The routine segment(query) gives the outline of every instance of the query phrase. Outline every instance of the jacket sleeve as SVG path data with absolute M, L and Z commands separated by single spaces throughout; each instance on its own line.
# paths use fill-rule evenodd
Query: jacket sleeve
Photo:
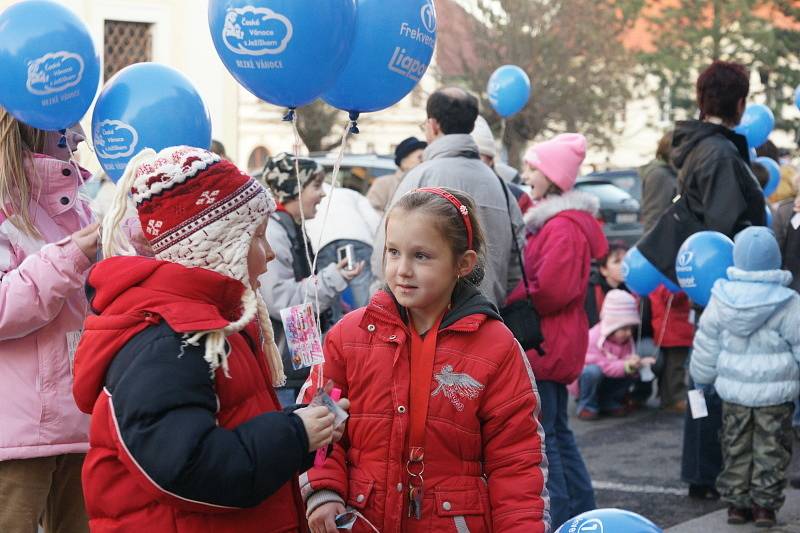
M 626 375 L 625 368 L 625 360 L 614 357 L 610 357 L 598 346 L 599 338 L 599 327 L 595 327 L 590 331 L 589 338 L 589 343 L 586 356 L 585 365 L 597 365 L 602 371 L 604 376 L 616 378 L 623 377 Z
M 293 265 L 293 256 L 289 237 L 277 221 L 271 219 L 267 229 L 267 238 L 275 254 L 275 259 L 268 264 L 267 272 L 259 278 L 261 294 L 267 304 L 271 317 L 281 321 L 280 310 L 319 298 L 320 311 L 327 310 L 341 293 L 347 288 L 347 282 L 338 270 L 337 264 L 331 264 L 322 269 L 316 276 L 310 276 L 300 281 L 295 280 Z M 315 279 L 318 287 L 315 293 Z
M 537 311 L 542 315 L 551 315 L 563 309 L 572 302 L 581 297 L 586 288 L 582 286 L 581 271 L 588 266 L 582 265 L 576 258 L 581 256 L 580 251 L 575 249 L 578 240 L 571 222 L 560 223 L 553 221 L 540 231 L 544 232 L 537 241 L 539 245 L 536 250 L 532 249 L 530 240 L 526 254 L 526 267 L 533 303 Z
M 791 347 L 793 355 L 799 366 L 800 364 L 800 295 L 795 294 L 785 306 L 783 314 L 783 319 L 781 323 L 781 336 L 788 342 Z
M 523 272 L 521 271 L 519 258 L 516 251 L 523 255 L 525 248 L 525 225 L 519 205 L 510 190 L 508 191 L 510 224 L 509 231 L 512 226 L 514 231 L 513 238 L 516 238 L 517 248 L 512 241 L 511 245 L 512 247 L 509 254 L 509 262 L 507 271 L 506 290 L 506 296 L 510 294 L 519 284 L 522 279 Z
M 544 451 L 544 432 L 538 420 L 539 410 L 539 397 L 534 376 L 526 355 L 519 345 L 514 342 L 491 380 L 487 383 L 478 414 L 480 418 L 485 472 L 488 480 L 493 529 L 497 531 L 522 533 L 535 532 L 544 533 L 550 520 L 546 486 L 547 472 L 547 460 Z
M 659 166 L 652 169 L 648 174 L 643 181 L 642 196 L 642 210 L 645 227 L 649 229 L 657 222 L 663 213 L 669 206 L 676 193 L 676 180 L 664 166 Z
M 731 236 L 736 232 L 737 224 L 747 210 L 748 206 L 739 184 L 741 175 L 748 172 L 744 167 L 745 163 L 739 157 L 724 157 L 710 163 L 706 167 L 706 174 L 700 183 L 703 208 L 703 220 L 709 231 L 716 231 Z M 752 179 L 748 175 L 747 179 Z
M 21 263 L 17 264 L 9 236 L 0 228 L 0 341 L 25 337 L 47 325 L 59 314 L 70 292 L 82 289 L 85 279 L 85 272 L 92 263 L 70 237 L 56 243 L 45 245 L 40 251 L 25 258 Z
M 348 446 L 348 437 L 346 431 L 343 439 L 331 447 L 331 452 L 323 466 L 311 469 L 300 477 L 300 488 L 302 497 L 306 503 L 307 515 L 311 514 L 314 510 L 325 503 L 336 502 L 344 504 L 348 493 L 348 479 L 346 461 L 346 450 Z M 324 372 L 325 380 L 333 380 L 334 386 L 341 389 L 343 398 L 348 397 L 348 386 L 346 378 L 346 369 L 342 354 L 342 326 L 340 321 L 327 335 L 325 341 L 325 355 Z M 314 397 L 316 390 L 316 384 L 320 377 L 321 365 L 316 365 L 313 369 L 301 392 L 301 401 L 308 404 Z
M 695 336 L 690 361 L 690 373 L 693 380 L 700 385 L 713 384 L 717 376 L 717 361 L 721 351 L 720 338 L 721 329 L 717 317 L 718 313 L 717 308 L 718 304 L 716 299 L 712 297 L 711 301 L 702 314 Z
M 182 344 L 180 337 L 170 330 L 154 335 L 150 328 L 132 339 L 117 355 L 108 372 L 106 384 L 117 434 L 119 456 L 145 489 L 167 504 L 189 511 L 222 511 L 256 506 L 288 482 L 309 463 L 308 440 L 303 424 L 298 416 L 279 411 L 259 415 L 233 429 L 219 428 L 216 417 L 218 406 L 213 380 L 204 357 L 204 348 Z

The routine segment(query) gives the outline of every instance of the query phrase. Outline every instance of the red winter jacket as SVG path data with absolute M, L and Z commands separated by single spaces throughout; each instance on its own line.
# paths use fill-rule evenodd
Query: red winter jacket
M 439 329 L 427 419 L 422 520 L 408 519 L 407 431 L 409 424 L 409 372 L 410 332 L 391 294 L 379 290 L 368 307 L 349 314 L 327 334 L 324 380 L 332 379 L 352 402 L 345 438 L 335 446 L 325 465 L 301 475 L 301 488 L 310 512 L 326 501 L 342 501 L 363 513 L 382 533 L 441 533 L 454 531 L 520 533 L 544 532 L 549 517 L 545 490 L 546 468 L 543 450 L 544 435 L 538 422 L 538 396 L 530 368 L 518 345 L 489 302 L 475 289 L 461 288 Z M 372 531 L 360 519 L 352 530 L 357 533 Z M 321 367 L 316 367 L 309 380 L 314 384 Z M 305 400 L 313 396 L 310 390 L 305 393 Z
M 682 292 L 675 294 L 668 315 L 666 315 L 669 299 L 671 294 L 665 286 L 661 285 L 650 295 L 652 314 L 652 324 L 654 340 L 657 344 L 661 338 L 661 346 L 669 348 L 676 347 L 692 347 L 694 338 L 694 326 L 690 321 L 691 303 L 686 293 Z M 666 330 L 663 331 L 665 318 L 666 316 Z
M 307 531 L 297 480 L 298 471 L 307 469 L 312 459 L 302 422 L 296 415 L 280 411 L 256 323 L 227 338 L 231 351 L 228 358 L 229 378 L 220 370 L 210 374 L 202 340 L 198 346 L 185 344 L 183 333 L 221 328 L 240 316 L 243 284 L 211 271 L 140 257 L 117 257 L 98 263 L 90 273 L 86 287 L 93 310 L 101 315 L 88 317 L 75 360 L 74 396 L 80 409 L 91 414 L 90 447 L 83 469 L 83 490 L 93 533 L 190 532 L 239 533 Z
M 595 217 L 599 204 L 595 197 L 578 191 L 571 191 L 559 196 L 551 196 L 537 204 L 525 216 L 529 234 L 524 256 L 526 273 L 534 306 L 539 314 L 544 341 L 542 345 L 544 356 L 540 356 L 535 350 L 529 350 L 528 354 L 536 379 L 568 384 L 577 379 L 583 369 L 588 340 L 588 321 L 584 306 L 590 271 L 591 260 L 603 257 L 608 251 L 607 241 Z M 508 298 L 508 304 L 525 298 L 525 287 L 521 281 Z

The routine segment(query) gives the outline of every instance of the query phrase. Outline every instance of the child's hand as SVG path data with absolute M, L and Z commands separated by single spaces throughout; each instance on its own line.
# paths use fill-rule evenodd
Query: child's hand
M 652 366 L 656 363 L 656 359 L 653 357 L 645 357 L 647 358 L 642 358 L 640 361 L 640 367 L 643 366 Z
M 339 427 L 334 430 L 332 442 L 335 443 L 340 441 L 344 433 L 346 425 L 346 422 L 340 425 Z M 345 411 L 349 411 L 350 403 L 348 399 L 345 398 L 338 401 L 337 405 Z
M 357 262 L 352 270 L 347 270 L 347 260 L 342 260 L 337 266 L 340 273 L 348 283 L 356 277 L 364 270 L 365 266 L 365 262 L 363 261 Z
M 93 223 L 73 233 L 71 237 L 73 241 L 93 264 L 95 262 L 97 254 L 97 249 L 100 236 L 98 223 Z
M 335 417 L 326 406 L 318 406 L 316 407 L 307 407 L 296 410 L 294 414 L 300 417 L 303 422 L 307 435 L 309 443 L 309 452 L 313 452 L 318 449 L 331 443 L 333 435 L 333 425 Z
M 309 527 L 312 533 L 339 533 L 335 523 L 336 516 L 345 512 L 345 506 L 338 502 L 331 502 L 322 505 L 315 509 L 310 515 L 308 519 Z

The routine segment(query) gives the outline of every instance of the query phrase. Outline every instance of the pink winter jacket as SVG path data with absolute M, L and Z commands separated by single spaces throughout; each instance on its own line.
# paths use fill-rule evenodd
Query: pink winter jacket
M 79 411 L 72 396 L 72 366 L 73 356 L 87 311 L 84 282 L 90 261 L 70 238 L 71 234 L 92 222 L 93 218 L 86 202 L 77 195 L 86 173 L 77 174 L 75 167 L 53 158 L 37 155 L 26 171 L 32 190 L 29 214 L 44 240 L 26 236 L 0 213 L 0 420 L 0 461 L 51 456 L 69 453 L 85 453 L 88 449 L 88 416 Z
M 597 323 L 589 332 L 589 343 L 586 356 L 585 365 L 596 365 L 600 367 L 604 375 L 608 377 L 617 378 L 626 376 L 625 367 L 625 362 L 635 351 L 635 347 L 633 339 L 623 345 L 615 343 L 610 340 L 604 340 L 601 345 L 601 323 Z

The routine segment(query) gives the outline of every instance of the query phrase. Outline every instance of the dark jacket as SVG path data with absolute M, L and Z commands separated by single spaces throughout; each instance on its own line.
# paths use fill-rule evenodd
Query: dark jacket
M 793 279 L 789 287 L 800 293 L 800 224 L 796 229 L 792 223 L 793 217 L 797 215 L 794 210 L 794 199 L 787 199 L 780 203 L 777 208 L 773 221 L 773 227 L 782 255 L 782 269 L 791 272 Z
M 688 208 L 708 230 L 720 232 L 731 238 L 744 229 L 752 225 L 766 225 L 765 202 L 762 190 L 750 168 L 748 148 L 745 137 L 724 126 L 695 120 L 677 122 L 674 135 L 671 158 L 678 171 L 678 190 L 686 193 Z
M 260 338 L 260 329 L 254 321 L 241 332 L 227 336 L 229 377 L 221 369 L 210 373 L 202 340 L 197 347 L 187 343 L 185 333 L 223 328 L 240 314 L 243 284 L 211 271 L 140 257 L 120 257 L 106 260 L 95 266 L 88 277 L 87 291 L 92 309 L 100 315 L 87 318 L 75 361 L 74 397 L 80 409 L 92 415 L 89 451 L 83 467 L 83 488 L 92 531 L 96 533 L 153 531 L 161 533 L 185 531 L 228 533 L 262 532 L 268 522 L 272 531 L 291 532 L 307 530 L 298 487 L 298 473 L 310 467 L 312 459 L 303 423 L 296 415 L 280 410 Z
M 677 188 L 677 173 L 671 165 L 659 159 L 656 159 L 640 169 L 640 173 L 642 180 L 642 194 L 641 211 L 645 232 L 649 231 L 655 224 L 663 213 L 669 206 L 676 194 Z
M 589 278 L 589 282 L 585 302 L 585 308 L 590 329 L 600 321 L 600 313 L 606 294 L 613 289 L 597 268 L 592 268 Z M 622 291 L 630 292 L 624 283 L 615 288 Z

